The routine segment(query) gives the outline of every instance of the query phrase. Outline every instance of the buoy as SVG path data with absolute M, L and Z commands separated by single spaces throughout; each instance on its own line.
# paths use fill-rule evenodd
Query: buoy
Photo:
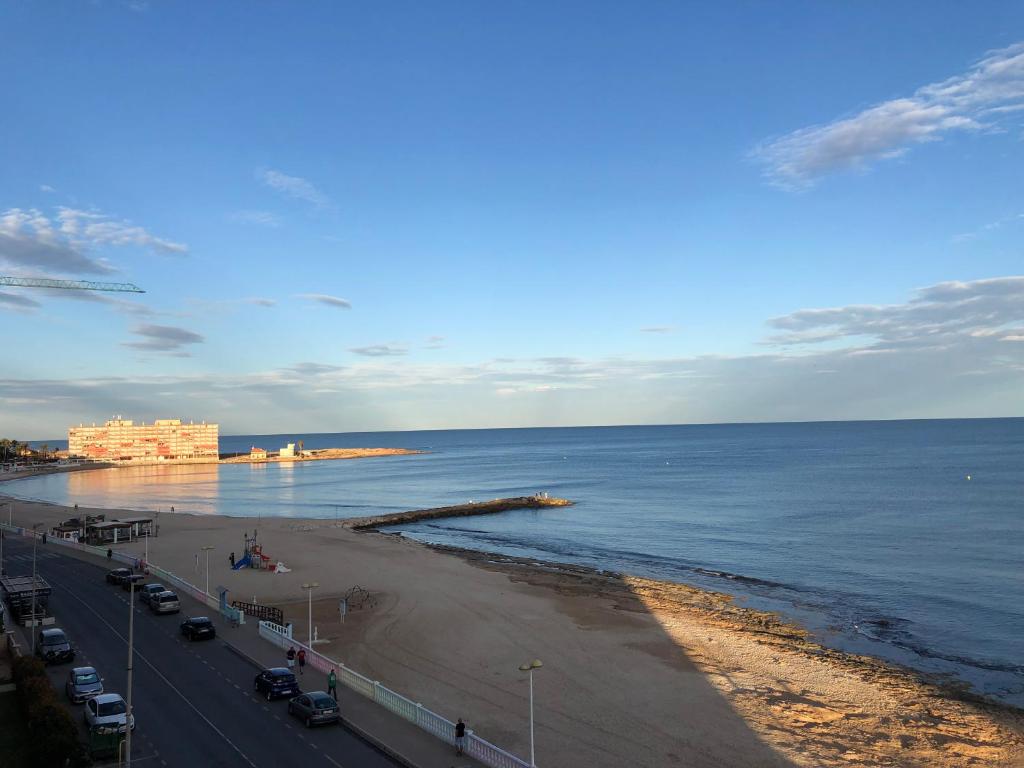
M 967 474 L 969 475 L 966 475 L 966 480 L 970 481 L 971 479 L 971 475 Z

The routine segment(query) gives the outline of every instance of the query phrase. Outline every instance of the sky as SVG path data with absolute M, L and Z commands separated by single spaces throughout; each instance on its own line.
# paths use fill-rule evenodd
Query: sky
M 115 0 L 60 3 L 0 1 L 4 82 L 0 110 L 0 276 L 131 282 L 145 294 L 74 292 L 0 286 L 0 434 L 21 439 L 58 438 L 72 425 L 121 416 L 216 421 L 225 434 L 616 424 L 1024 416 L 1024 6 L 1017 2 L 849 3 L 663 2 L 205 3 Z

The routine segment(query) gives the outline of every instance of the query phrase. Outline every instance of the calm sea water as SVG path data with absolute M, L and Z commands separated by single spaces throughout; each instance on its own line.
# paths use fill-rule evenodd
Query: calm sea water
M 421 523 L 402 528 L 404 534 L 425 541 L 566 562 L 699 585 L 738 595 L 751 605 L 777 610 L 809 627 L 823 642 L 963 679 L 984 693 L 1024 707 L 1024 419 L 491 430 L 224 437 L 221 451 L 247 451 L 253 443 L 272 450 L 301 436 L 307 447 L 386 446 L 426 449 L 427 455 L 299 464 L 200 466 L 124 469 L 33 478 L 5 485 L 4 492 L 63 503 L 240 515 L 348 517 L 544 491 L 577 500 L 577 506 Z

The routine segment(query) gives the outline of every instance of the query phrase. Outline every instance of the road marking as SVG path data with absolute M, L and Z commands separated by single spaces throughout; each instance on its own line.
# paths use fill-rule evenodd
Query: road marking
M 135 655 L 143 662 L 172 690 L 215 732 L 252 768 L 257 768 L 256 764 L 211 721 L 177 688 L 137 649 L 134 650 Z M 97 611 L 88 603 L 69 590 L 63 589 L 67 594 L 79 602 L 91 612 L 117 636 L 127 644 L 127 639 Z

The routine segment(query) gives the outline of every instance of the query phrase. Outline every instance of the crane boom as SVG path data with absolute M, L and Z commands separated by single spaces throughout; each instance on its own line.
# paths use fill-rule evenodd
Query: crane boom
M 117 283 L 25 277 L 8 277 L 0 276 L 0 286 L 61 289 L 118 292 L 145 293 L 143 289 L 131 283 Z

